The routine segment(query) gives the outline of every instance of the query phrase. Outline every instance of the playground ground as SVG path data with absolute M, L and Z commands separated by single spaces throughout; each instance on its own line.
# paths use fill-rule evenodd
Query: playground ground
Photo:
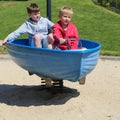
M 54 94 L 44 89 L 41 89 L 41 81 L 39 77 L 35 75 L 29 76 L 27 72 L 14 63 L 9 57 L 8 55 L 0 55 L 0 120 L 67 120 L 65 119 L 74 120 L 72 119 L 79 120 L 119 120 L 120 118 L 120 63 L 120 59 L 112 57 L 109 59 L 103 56 L 100 58 L 96 67 L 91 73 L 87 75 L 87 77 L 85 85 L 81 85 L 77 82 L 73 83 L 74 82 L 64 81 L 65 88 L 63 93 L 58 93 Z

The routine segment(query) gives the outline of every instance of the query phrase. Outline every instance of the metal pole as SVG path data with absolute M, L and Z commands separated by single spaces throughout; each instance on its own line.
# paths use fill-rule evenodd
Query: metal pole
M 50 21 L 51 19 L 51 0 L 47 0 L 47 17 Z

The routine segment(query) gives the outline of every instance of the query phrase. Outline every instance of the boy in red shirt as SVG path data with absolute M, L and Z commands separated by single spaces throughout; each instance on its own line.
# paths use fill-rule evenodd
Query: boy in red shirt
M 66 6 L 65 6 L 61 8 L 59 12 L 59 18 L 60 20 L 56 23 L 54 24 L 52 28 L 53 30 L 54 43 L 53 46 L 57 46 L 61 49 L 63 50 L 72 49 L 77 49 L 78 47 L 78 42 L 79 38 L 77 28 L 72 22 L 70 22 L 73 15 L 73 13 L 72 8 L 70 8 Z

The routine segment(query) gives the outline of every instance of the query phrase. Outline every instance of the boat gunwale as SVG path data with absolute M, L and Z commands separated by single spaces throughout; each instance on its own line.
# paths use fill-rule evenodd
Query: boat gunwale
M 81 39 L 81 41 L 84 41 L 93 43 L 97 45 L 96 47 L 85 50 L 58 50 L 46 48 L 39 48 L 32 46 L 25 45 L 16 43 L 12 43 L 16 40 L 23 40 L 21 39 L 17 39 L 13 40 L 9 40 L 6 45 L 6 47 L 10 46 L 22 48 L 26 49 L 24 48 L 31 49 L 42 51 L 46 51 L 60 53 L 74 53 L 72 54 L 77 53 L 82 53 L 80 54 L 88 53 L 99 50 L 101 48 L 101 44 L 97 42 L 95 42 L 91 40 Z M 25 40 L 29 40 L 27 39 L 22 39 Z

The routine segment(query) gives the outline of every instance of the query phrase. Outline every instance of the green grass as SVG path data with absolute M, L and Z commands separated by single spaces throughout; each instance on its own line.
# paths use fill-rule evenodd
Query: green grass
M 93 40 L 102 44 L 101 53 L 101 54 L 106 55 L 120 55 L 120 15 L 110 11 L 102 7 L 96 5 L 91 1 L 93 0 L 78 0 L 80 1 L 74 0 L 51 0 L 52 8 L 52 21 L 55 22 L 58 20 L 58 11 L 61 6 L 66 5 L 67 5 L 73 8 L 74 12 L 74 17 L 73 15 L 72 21 L 78 28 L 80 38 L 88 39 Z M 11 32 L 18 28 L 27 18 L 26 7 L 29 4 L 27 3 L 35 2 L 39 4 L 41 8 L 41 15 L 44 17 L 46 17 L 46 0 L 28 0 L 30 1 L 20 2 L 0 2 L 0 39 L 2 39 L 8 35 Z

